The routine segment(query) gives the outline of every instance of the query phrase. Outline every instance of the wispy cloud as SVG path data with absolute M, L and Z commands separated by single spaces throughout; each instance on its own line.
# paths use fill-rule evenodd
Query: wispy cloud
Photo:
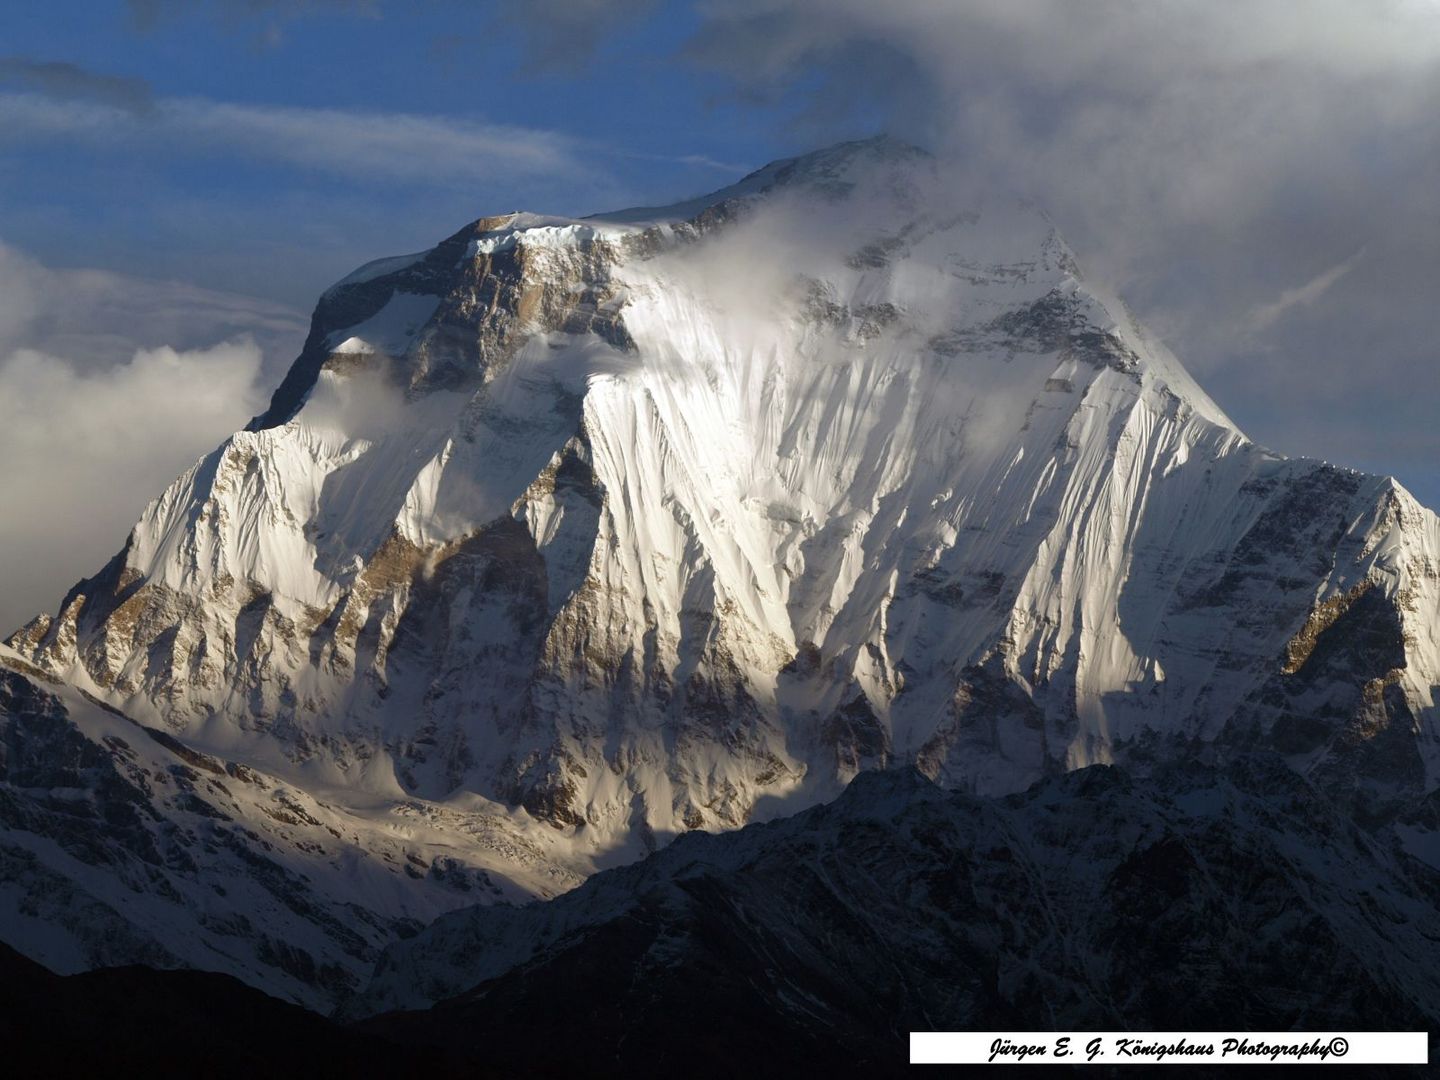
M 0 144 L 53 138 L 133 151 L 147 149 L 178 155 L 232 156 L 345 175 L 351 178 L 435 182 L 471 181 L 499 175 L 555 175 L 580 168 L 580 143 L 552 132 L 467 119 L 388 112 L 224 103 L 201 98 L 156 98 L 144 112 L 98 100 L 71 99 L 48 93 L 0 93 Z
M 22 347 L 66 358 L 82 370 L 101 370 L 126 360 L 138 350 L 169 345 L 183 351 L 242 336 L 253 336 L 273 365 L 268 374 L 275 375 L 296 356 L 309 326 L 307 313 L 283 304 L 238 293 L 203 288 L 187 282 L 161 280 L 97 269 L 58 269 L 43 265 L 0 240 L 0 356 Z
M 1351 270 L 1364 254 L 1363 248 L 1348 258 L 1324 271 L 1303 284 L 1283 291 L 1275 301 L 1255 306 L 1248 321 L 1252 330 L 1263 330 L 1275 324 L 1288 312 L 1295 308 L 1311 305 Z

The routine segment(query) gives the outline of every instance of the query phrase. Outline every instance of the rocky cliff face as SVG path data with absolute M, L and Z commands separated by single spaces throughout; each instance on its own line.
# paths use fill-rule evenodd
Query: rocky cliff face
M 265 772 L 357 819 L 411 805 L 445 821 L 483 812 L 540 849 L 554 880 L 573 880 L 692 828 L 726 829 L 832 797 L 860 770 L 911 763 L 949 788 L 995 795 L 1075 767 L 1117 761 L 1141 772 L 1166 760 L 1274 750 L 1362 821 L 1382 822 L 1438 785 L 1435 688 L 1440 679 L 1440 522 L 1392 481 L 1270 453 L 1250 442 L 1118 301 L 1090 282 L 1044 215 L 1001 199 L 957 199 L 923 153 L 880 139 L 769 166 L 734 187 L 688 204 L 573 221 L 514 214 L 482 219 L 423 254 L 369 264 L 324 294 L 304 351 L 265 414 L 197 464 L 147 509 L 119 556 L 9 641 L 19 659 L 201 755 Z M 487 863 L 467 840 L 454 857 L 502 873 L 509 839 Z

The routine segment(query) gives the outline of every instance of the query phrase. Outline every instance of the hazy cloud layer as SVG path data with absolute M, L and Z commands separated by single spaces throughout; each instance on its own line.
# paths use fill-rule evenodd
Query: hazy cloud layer
M 143 507 L 193 461 L 262 409 L 274 376 L 298 350 L 306 321 L 278 305 L 194 288 L 95 271 L 53 271 L 0 244 L 0 507 L 0 582 L 0 637 L 41 610 L 52 610 L 70 584 L 100 567 L 120 546 Z M 254 333 L 216 344 L 217 337 L 250 326 Z M 167 334 L 181 349 L 159 343 Z

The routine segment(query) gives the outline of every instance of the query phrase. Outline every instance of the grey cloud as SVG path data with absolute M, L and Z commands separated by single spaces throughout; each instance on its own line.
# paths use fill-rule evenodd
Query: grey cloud
M 153 95 L 149 82 L 140 78 L 93 72 L 71 63 L 12 56 L 0 58 L 0 85 L 17 86 L 59 100 L 99 102 L 132 113 L 143 114 L 153 106 Z

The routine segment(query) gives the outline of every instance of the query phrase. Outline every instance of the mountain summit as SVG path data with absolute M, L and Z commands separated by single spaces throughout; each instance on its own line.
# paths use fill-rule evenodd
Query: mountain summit
M 371 840 L 404 816 L 426 843 L 422 877 L 444 856 L 521 894 L 552 892 L 688 829 L 725 829 L 831 798 L 859 771 L 907 763 L 948 787 L 998 795 L 1074 767 L 1275 750 L 1349 812 L 1375 820 L 1435 788 L 1440 769 L 1433 687 L 1440 683 L 1440 521 L 1392 481 L 1269 452 L 1249 441 L 1117 300 L 1086 279 L 1050 219 L 1015 200 L 958 194 L 928 154 L 881 138 L 776 163 L 705 199 L 574 220 L 517 213 L 481 218 L 424 253 L 368 263 L 321 296 L 306 345 L 265 413 L 192 468 L 150 505 L 113 562 L 8 641 L 17 659 L 188 749 L 323 801 L 329 831 L 304 834 L 323 859 L 372 858 Z M 371 892 L 363 902 L 393 916 L 399 903 Z

